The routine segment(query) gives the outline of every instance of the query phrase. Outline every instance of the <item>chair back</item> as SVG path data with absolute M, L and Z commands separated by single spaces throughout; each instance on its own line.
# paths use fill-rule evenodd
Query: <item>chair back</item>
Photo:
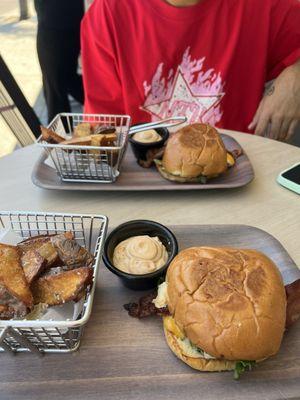
M 32 108 L 27 101 L 1 56 L 0 57 L 0 114 L 21 146 L 23 147 L 34 143 L 40 134 L 40 121 Z

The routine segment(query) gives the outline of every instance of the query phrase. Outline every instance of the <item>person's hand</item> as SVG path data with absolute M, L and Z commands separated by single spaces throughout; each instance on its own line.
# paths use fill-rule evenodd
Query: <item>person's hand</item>
M 298 61 L 297 63 L 285 69 L 272 84 L 262 99 L 254 117 L 248 128 L 251 130 L 255 129 L 255 134 L 257 135 L 264 136 L 269 129 L 269 134 L 268 136 L 274 139 L 284 141 L 289 139 L 293 134 L 300 119 L 300 64 Z

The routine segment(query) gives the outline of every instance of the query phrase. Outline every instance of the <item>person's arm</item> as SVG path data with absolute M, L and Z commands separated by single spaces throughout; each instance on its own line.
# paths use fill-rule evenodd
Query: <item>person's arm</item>
M 255 129 L 255 134 L 263 136 L 269 130 L 270 137 L 280 140 L 286 140 L 292 136 L 300 119 L 300 10 L 300 2 L 297 0 L 277 0 L 272 15 L 270 37 L 270 49 L 268 57 L 268 63 L 267 80 L 275 79 L 263 98 L 249 127 L 250 130 Z
M 83 79 L 85 95 L 85 100 L 84 109 L 85 113 L 94 113 L 125 114 L 122 92 L 122 88 L 118 71 L 118 57 L 113 35 L 113 21 L 104 1 L 100 0 L 93 4 L 87 12 L 81 24 L 81 45 L 82 57 Z
M 258 135 L 263 136 L 267 130 L 270 122 L 270 136 L 271 138 L 284 141 L 289 139 L 294 133 L 297 126 L 300 121 L 300 60 L 293 65 L 286 68 L 275 80 L 267 90 L 262 100 L 254 117 L 253 122 L 249 125 L 249 129 L 255 129 L 255 134 Z

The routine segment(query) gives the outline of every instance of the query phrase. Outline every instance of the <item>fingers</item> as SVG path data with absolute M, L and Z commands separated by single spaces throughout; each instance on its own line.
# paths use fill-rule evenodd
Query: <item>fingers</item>
M 248 129 L 252 131 L 254 130 L 255 135 L 264 136 L 268 136 L 273 139 L 284 141 L 290 139 L 297 127 L 297 121 L 299 118 L 293 111 L 293 105 L 284 103 L 284 108 L 282 102 L 274 101 L 276 100 L 275 96 L 266 96 L 261 101 L 251 123 L 249 124 Z
M 282 121 L 279 135 L 278 140 L 283 141 L 285 141 L 287 138 L 288 133 L 291 122 L 291 119 L 287 118 L 283 119 Z
M 250 131 L 254 129 L 257 123 L 257 122 L 254 118 L 252 121 L 248 126 L 248 130 L 250 130 Z
M 256 127 L 258 120 L 258 114 L 256 113 L 252 121 L 248 126 L 248 130 L 250 130 L 250 131 L 254 129 Z
M 273 116 L 271 119 L 270 136 L 270 138 L 277 140 L 281 139 L 280 138 L 281 129 L 282 123 L 282 119 L 281 117 Z
M 263 100 L 262 99 L 257 110 L 253 118 L 252 122 L 248 125 L 248 129 L 251 130 L 255 129 L 255 128 L 257 125 L 262 109 L 263 104 Z
M 298 120 L 292 120 L 292 122 L 291 122 L 287 133 L 286 140 L 289 140 L 293 135 L 294 134 L 298 124 Z
M 260 104 L 252 121 L 248 127 L 249 131 L 255 129 L 255 135 L 263 136 L 265 133 L 267 129 L 268 125 L 270 119 L 268 114 L 266 113 L 264 109 L 265 100 L 264 97 L 260 103 Z
M 255 135 L 261 136 L 265 136 L 264 135 L 268 127 L 269 121 L 270 123 L 270 118 L 268 114 L 264 113 L 261 113 L 258 120 L 255 131 Z

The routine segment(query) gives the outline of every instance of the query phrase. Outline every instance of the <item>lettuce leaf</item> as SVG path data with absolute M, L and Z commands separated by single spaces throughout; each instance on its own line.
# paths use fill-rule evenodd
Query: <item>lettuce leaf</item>
M 241 374 L 248 370 L 251 370 L 254 366 L 257 363 L 254 361 L 247 361 L 243 360 L 245 361 L 240 361 L 236 362 L 234 372 L 234 379 L 238 380 L 240 378 Z

